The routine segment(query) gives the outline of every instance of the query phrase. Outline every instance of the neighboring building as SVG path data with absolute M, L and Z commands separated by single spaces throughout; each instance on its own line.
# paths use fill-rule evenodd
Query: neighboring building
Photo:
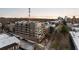
M 2 23 L 0 23 L 0 33 L 2 33 Z
M 0 50 L 15 50 L 19 48 L 20 44 L 20 43 L 19 39 L 14 36 L 10 36 L 6 34 L 0 34 Z
M 45 36 L 45 24 L 40 22 L 36 22 L 35 25 L 35 35 L 37 39 L 41 39 Z M 39 41 L 40 41 L 41 40 L 39 40 Z
M 9 31 L 13 33 L 14 32 L 14 28 L 15 24 L 13 23 L 9 23 L 11 24 L 8 24 Z
M 72 23 L 67 23 L 67 26 L 70 28 L 73 26 Z
M 66 16 L 65 15 L 64 19 L 67 23 L 68 20 L 68 17 Z
M 71 30 L 72 29 L 73 30 L 69 31 L 69 32 L 71 36 L 71 38 L 74 44 L 76 50 L 79 50 L 79 24 L 78 23 L 72 24 Z
M 6 24 L 4 28 L 3 28 L 5 32 L 10 33 L 8 32 L 14 33 L 15 24 L 13 23 L 10 23 Z
M 44 27 L 45 27 L 43 23 L 42 22 L 32 21 L 28 22 L 30 21 L 17 21 L 19 22 L 15 22 L 15 34 L 16 34 L 22 37 L 27 40 L 28 39 L 32 40 L 33 41 L 39 41 L 39 39 L 41 39 L 44 35 Z

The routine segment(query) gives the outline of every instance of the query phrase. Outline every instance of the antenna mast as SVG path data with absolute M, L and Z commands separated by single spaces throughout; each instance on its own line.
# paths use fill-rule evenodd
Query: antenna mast
M 29 21 L 30 23 L 30 8 L 28 8 L 28 11 L 29 15 L 28 13 Z
M 29 9 L 29 19 L 30 17 L 30 7 Z

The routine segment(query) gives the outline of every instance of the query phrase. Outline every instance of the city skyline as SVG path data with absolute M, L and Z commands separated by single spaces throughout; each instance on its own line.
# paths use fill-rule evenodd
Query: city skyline
M 57 18 L 59 16 L 63 17 L 66 16 L 70 17 L 74 16 L 79 17 L 79 8 L 31 8 L 31 13 L 30 13 L 32 18 Z M 27 18 L 29 13 L 28 12 L 28 8 L 0 8 L 0 17 L 18 17 L 16 18 L 21 17 Z

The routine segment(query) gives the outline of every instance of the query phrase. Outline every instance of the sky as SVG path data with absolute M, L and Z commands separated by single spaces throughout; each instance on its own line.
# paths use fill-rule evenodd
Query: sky
M 31 8 L 31 17 L 35 17 L 44 18 L 55 18 L 59 16 L 63 17 L 66 16 L 72 17 L 73 16 L 79 17 L 79 8 Z M 28 17 L 29 12 L 28 14 L 28 8 L 0 8 L 0 17 Z

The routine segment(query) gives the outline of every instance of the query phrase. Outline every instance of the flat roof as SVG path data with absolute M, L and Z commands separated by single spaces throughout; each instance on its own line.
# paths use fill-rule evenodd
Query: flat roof
M 0 48 L 2 48 L 8 45 L 15 43 L 20 44 L 20 40 L 14 36 L 10 36 L 6 34 L 0 34 Z

